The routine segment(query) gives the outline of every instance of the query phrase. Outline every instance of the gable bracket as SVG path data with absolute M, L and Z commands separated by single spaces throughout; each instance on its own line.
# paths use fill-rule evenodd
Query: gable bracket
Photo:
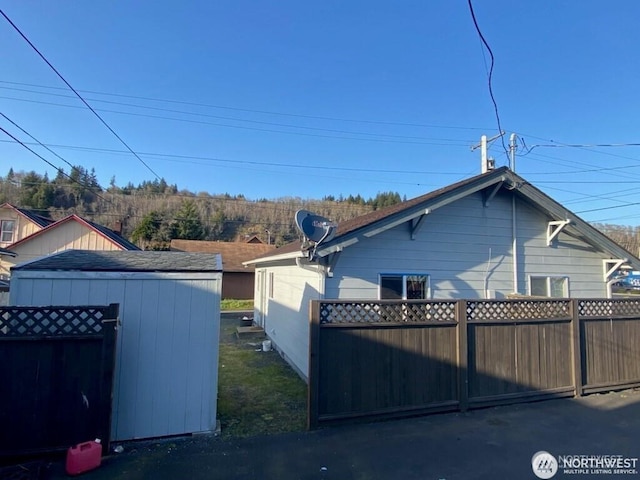
M 487 194 L 485 190 L 484 194 L 483 205 L 485 208 L 489 206 L 490 202 L 495 196 L 502 186 L 503 181 L 499 183 L 497 183 L 489 194 Z
M 603 279 L 606 283 L 609 279 L 620 267 L 628 262 L 628 259 L 607 259 L 603 260 Z
M 559 234 L 565 227 L 571 223 L 570 220 L 562 220 L 558 221 L 551 221 L 548 223 L 547 234 L 547 246 L 550 246 L 554 238 L 556 238 Z
M 328 255 L 327 257 L 326 272 L 328 277 L 333 277 L 333 273 L 338 260 L 342 251 L 342 249 Z
M 423 225 L 425 219 L 429 212 L 428 208 L 424 214 L 423 214 L 418 217 L 411 220 L 411 240 L 415 240 L 417 234 Z

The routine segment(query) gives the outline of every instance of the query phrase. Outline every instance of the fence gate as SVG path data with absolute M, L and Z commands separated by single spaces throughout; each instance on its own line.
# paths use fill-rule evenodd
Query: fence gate
M 116 328 L 119 304 L 105 306 L 45 307 L 0 307 L 0 314 L 0 419 L 0 460 L 12 456 L 65 449 L 74 444 L 96 438 L 102 438 L 104 450 L 109 448 L 112 391 L 115 357 Z

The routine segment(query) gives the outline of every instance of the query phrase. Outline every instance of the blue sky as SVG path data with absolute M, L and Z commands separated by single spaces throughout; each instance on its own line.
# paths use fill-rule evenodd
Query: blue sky
M 322 2 L 229 0 L 177 2 L 56 1 L 52 2 L 7 0 L 0 8 L 102 117 L 161 178 L 195 192 L 243 194 L 249 199 L 360 194 L 367 198 L 381 191 L 397 191 L 408 199 L 480 172 L 480 153 L 469 148 L 483 135 L 494 136 L 499 130 L 487 86 L 490 57 L 475 30 L 466 1 L 326 1 Z M 576 0 L 549 2 L 475 1 L 477 21 L 495 56 L 492 84 L 503 131 L 519 135 L 516 172 L 588 221 L 640 225 L 640 147 L 562 147 L 567 144 L 591 145 L 640 143 L 640 63 L 636 58 L 640 45 L 640 3 L 630 0 L 611 2 Z M 117 185 L 155 179 L 154 174 L 129 152 L 73 94 L 6 21 L 0 17 L 1 62 L 0 79 L 0 111 L 70 163 L 95 169 L 103 186 L 115 175 Z M 4 135 L 0 140 L 0 175 L 12 168 L 54 174 L 51 167 Z M 489 150 L 499 167 L 509 162 L 499 140 Z M 0 126 L 27 143 L 31 139 L 1 117 Z M 65 168 L 64 162 L 39 146 L 31 147 L 49 161 Z

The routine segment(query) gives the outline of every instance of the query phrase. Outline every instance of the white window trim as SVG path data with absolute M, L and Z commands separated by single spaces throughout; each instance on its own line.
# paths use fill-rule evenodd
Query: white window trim
M 274 272 L 269 272 L 268 275 L 268 285 L 267 287 L 268 293 L 267 295 L 269 299 L 273 299 L 275 294 L 274 292 L 275 280 L 275 276 Z
M 17 225 L 15 220 L 7 219 L 3 219 L 5 220 L 0 220 L 0 243 L 14 243 L 15 233 L 16 235 L 16 229 Z M 8 233 L 9 229 L 8 231 L 3 228 L 6 222 L 12 222 L 13 224 L 13 229 L 9 231 L 11 232 L 11 239 L 9 240 L 2 240 L 3 237 L 6 230 Z
M 402 277 L 403 285 L 402 300 L 407 300 L 407 277 L 416 276 L 422 276 L 426 277 L 427 281 L 427 286 L 426 299 L 432 299 L 431 282 L 431 276 L 426 273 L 401 273 L 385 272 L 378 274 L 378 299 L 381 300 L 382 288 L 381 281 L 382 283 L 382 277 Z
M 529 275 L 528 287 L 529 295 L 533 295 L 532 290 L 532 279 L 546 279 L 546 298 L 570 298 L 570 280 L 569 276 L 565 275 Z M 551 297 L 551 279 L 554 278 L 565 279 L 563 295 L 562 297 Z

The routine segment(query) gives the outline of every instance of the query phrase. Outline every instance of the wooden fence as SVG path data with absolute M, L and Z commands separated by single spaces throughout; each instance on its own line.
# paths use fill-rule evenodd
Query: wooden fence
M 65 449 L 74 444 L 96 438 L 101 438 L 105 451 L 109 448 L 111 413 L 111 403 L 115 356 L 116 327 L 119 307 L 117 303 L 105 306 L 51 307 L 0 307 L 0 383 L 2 387 L 0 399 L 0 458 L 5 457 Z
M 600 391 L 640 386 L 640 300 L 577 299 L 519 299 L 514 300 L 394 301 L 358 301 L 324 300 L 311 302 L 308 426 L 313 429 L 322 424 L 365 418 L 397 417 L 437 411 L 448 411 L 549 398 L 572 396 Z

